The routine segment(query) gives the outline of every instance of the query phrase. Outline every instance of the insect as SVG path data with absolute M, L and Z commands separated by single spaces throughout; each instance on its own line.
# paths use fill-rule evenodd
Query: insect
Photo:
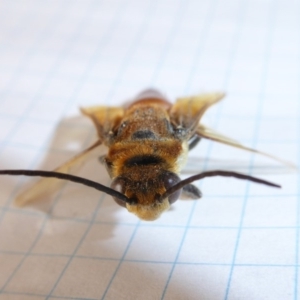
M 112 196 L 117 203 L 144 220 L 155 220 L 177 200 L 182 192 L 191 199 L 201 198 L 201 191 L 191 183 L 206 177 L 217 176 L 233 177 L 275 187 L 281 186 L 264 180 L 240 173 L 219 170 L 203 172 L 183 180 L 179 179 L 179 174 L 187 159 L 188 152 L 196 146 L 201 139 L 208 139 L 242 149 L 274 158 L 275 157 L 244 146 L 234 140 L 230 139 L 199 123 L 206 110 L 224 97 L 224 93 L 211 93 L 188 97 L 179 98 L 174 104 L 170 103 L 161 93 L 156 90 L 149 89 L 139 94 L 133 102 L 122 107 L 115 107 L 97 106 L 81 109 L 82 113 L 92 120 L 97 130 L 98 140 L 93 145 L 53 171 L 29 170 L 0 170 L 0 174 L 35 176 L 46 177 L 39 180 L 33 187 L 26 191 L 16 199 L 17 204 L 22 206 L 52 189 L 58 189 L 63 180 L 72 181 L 92 187 Z M 100 158 L 107 170 L 112 180 L 111 186 L 107 187 L 99 183 L 83 178 L 71 175 L 75 167 L 80 165 L 95 155 L 101 144 L 107 145 L 108 149 L 107 155 Z

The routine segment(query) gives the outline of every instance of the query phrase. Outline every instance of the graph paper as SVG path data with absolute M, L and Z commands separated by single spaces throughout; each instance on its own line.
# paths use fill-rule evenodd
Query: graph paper
M 207 113 L 202 122 L 250 147 L 270 153 L 299 165 L 300 161 L 300 2 L 296 0 L 226 0 L 154 0 L 18 1 L 0 0 L 0 168 L 53 169 L 96 141 L 96 132 L 89 120 L 80 115 L 78 108 L 91 105 L 120 105 L 147 87 L 157 88 L 175 102 L 176 97 L 214 91 L 226 92 L 226 98 Z M 282 185 L 281 190 L 234 179 L 210 178 L 197 183 L 203 194 L 202 200 L 179 200 L 161 218 L 153 222 L 141 221 L 114 202 L 111 197 L 85 187 L 68 183 L 57 193 L 20 210 L 14 204 L 14 198 L 33 183 L 34 178 L 0 177 L 0 300 L 13 299 L 37 300 L 44 299 L 206 299 L 280 300 L 299 299 L 299 194 L 300 178 L 298 172 L 270 159 L 204 140 L 191 153 L 182 177 L 212 169 L 233 170 L 263 178 Z M 77 174 L 109 185 L 111 179 L 96 159 L 87 163 Z M 99 156 L 106 154 L 104 146 Z

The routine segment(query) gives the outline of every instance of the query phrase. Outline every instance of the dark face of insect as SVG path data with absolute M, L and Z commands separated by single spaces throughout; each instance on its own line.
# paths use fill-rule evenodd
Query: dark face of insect
M 169 172 L 165 174 L 166 175 L 162 178 L 164 185 L 165 189 L 167 190 L 171 188 L 173 186 L 179 182 L 180 182 L 180 179 L 176 174 Z M 174 203 L 175 201 L 179 199 L 180 195 L 181 195 L 182 189 L 180 189 L 178 190 L 169 196 L 168 200 L 170 204 Z
M 141 180 L 133 181 L 133 178 L 128 178 L 123 175 L 115 178 L 111 184 L 111 188 L 127 196 L 130 200 L 129 204 L 132 205 L 140 204 L 152 206 L 159 202 L 158 198 L 159 199 L 162 194 L 173 186 L 181 180 L 176 174 L 168 171 L 162 171 L 159 177 L 154 179 L 141 178 Z M 181 188 L 168 197 L 169 204 L 173 203 L 179 198 L 181 193 Z M 126 203 L 118 198 L 114 198 L 115 202 L 121 206 L 126 207 Z M 142 200 L 147 197 L 147 200 Z

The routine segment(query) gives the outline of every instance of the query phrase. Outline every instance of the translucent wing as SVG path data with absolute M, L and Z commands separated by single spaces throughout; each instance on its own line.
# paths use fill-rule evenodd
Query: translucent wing
M 112 131 L 116 130 L 119 126 L 122 119 L 124 115 L 124 109 L 121 107 L 116 107 L 96 106 L 92 106 L 94 107 L 82 108 L 81 107 L 81 112 L 85 115 L 92 119 L 93 122 L 96 127 L 99 138 L 105 143 L 108 137 L 108 134 Z
M 263 152 L 244 146 L 237 141 L 236 141 L 217 132 L 212 129 L 200 124 L 197 128 L 196 133 L 198 136 L 218 142 L 231 146 L 244 150 L 263 155 L 273 159 L 287 165 L 291 167 L 296 168 L 296 166 L 290 162 L 281 159 L 267 153 Z
M 172 107 L 170 111 L 170 119 L 172 123 L 175 128 L 181 128 L 186 130 L 188 134 L 192 133 L 198 125 L 201 118 L 208 108 L 214 104 L 220 101 L 225 95 L 224 93 L 209 93 L 207 94 L 202 94 L 194 96 L 179 98 L 176 102 Z
M 82 113 L 92 119 L 93 122 L 96 127 L 98 133 L 99 139 L 97 142 L 90 147 L 74 157 L 61 166 L 54 170 L 57 172 L 66 173 L 73 173 L 86 161 L 99 155 L 98 147 L 107 141 L 110 132 L 117 129 L 124 113 L 124 109 L 120 107 L 93 106 L 93 107 L 84 108 L 80 109 Z M 17 205 L 22 206 L 43 196 L 54 192 L 61 188 L 65 181 L 56 179 L 42 178 L 33 186 L 17 197 L 16 202 Z
M 19 206 L 23 206 L 33 201 L 38 199 L 47 194 L 53 193 L 62 187 L 66 182 L 66 181 L 53 178 L 43 178 L 38 180 L 34 185 L 23 192 L 16 198 L 15 203 Z M 65 173 L 73 173 L 81 166 L 86 162 L 95 156 L 99 155 L 99 147 L 103 143 L 99 140 L 90 147 L 85 150 L 71 159 L 61 166 L 55 169 L 56 172 Z

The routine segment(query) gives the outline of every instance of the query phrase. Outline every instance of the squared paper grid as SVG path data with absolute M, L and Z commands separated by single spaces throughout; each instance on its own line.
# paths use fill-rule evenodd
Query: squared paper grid
M 147 1 L 127 0 L 99 1 L 15 1 L 1 0 L 0 5 L 0 156 L 1 168 L 54 168 L 95 141 L 95 131 L 90 123 L 78 116 L 78 106 L 101 104 L 118 105 L 146 87 L 154 86 L 167 93 L 170 98 L 205 91 L 224 90 L 228 95 L 224 102 L 212 108 L 204 119 L 208 125 L 237 139 L 245 144 L 265 151 L 299 164 L 300 76 L 300 1 L 203 0 Z M 198 184 L 205 196 L 200 201 L 178 201 L 172 209 L 155 222 L 142 222 L 117 206 L 109 197 L 69 183 L 49 201 L 30 208 L 19 209 L 12 206 L 15 197 L 32 179 L 1 177 L 0 222 L 0 299 L 206 299 L 299 299 L 298 261 L 299 245 L 299 177 L 297 172 L 290 172 L 265 158 L 203 140 L 192 154 L 186 170 L 197 171 L 222 167 L 259 176 L 284 185 L 281 191 L 244 182 L 221 178 L 209 179 Z M 78 173 L 108 185 L 109 179 L 103 168 L 91 161 Z

